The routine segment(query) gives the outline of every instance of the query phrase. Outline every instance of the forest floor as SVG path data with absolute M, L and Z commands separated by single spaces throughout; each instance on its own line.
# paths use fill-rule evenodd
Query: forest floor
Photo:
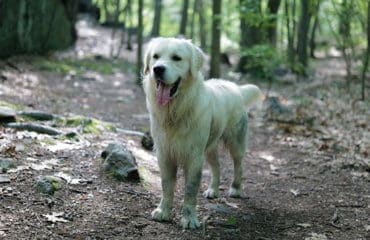
M 232 162 L 224 149 L 220 148 L 222 171 L 220 198 L 213 200 L 205 199 L 199 193 L 197 208 L 202 227 L 196 230 L 183 230 L 179 224 L 183 195 L 183 177 L 180 173 L 171 222 L 161 223 L 151 220 L 150 214 L 160 199 L 160 187 L 159 174 L 154 153 L 143 149 L 140 144 L 141 137 L 103 128 L 90 132 L 83 132 L 83 126 L 68 126 L 51 121 L 45 123 L 56 127 L 65 132 L 72 130 L 78 132 L 77 138 L 67 138 L 11 129 L 0 126 L 0 159 L 13 159 L 17 166 L 0 175 L 0 191 L 0 239 L 249 239 L 253 240 L 286 239 L 323 240 L 327 239 L 360 240 L 370 239 L 370 102 L 353 101 L 359 94 L 359 83 L 353 82 L 350 90 L 346 87 L 344 77 L 344 66 L 340 59 L 331 58 L 312 61 L 313 70 L 308 80 L 296 81 L 295 77 L 289 74 L 277 79 L 268 91 L 269 83 L 254 81 L 269 96 L 261 111 L 251 111 L 249 150 L 244 159 L 243 198 L 234 200 L 226 195 L 232 176 Z M 14 57 L 0 62 L 0 105 L 14 108 L 43 111 L 64 117 L 80 115 L 111 123 L 120 128 L 143 132 L 148 131 L 149 122 L 143 91 L 135 82 L 134 63 L 135 53 L 122 49 L 122 57 L 114 60 L 104 57 L 109 50 L 110 29 L 79 23 L 79 40 L 73 49 L 48 57 L 36 57 L 26 56 Z M 139 183 L 119 181 L 103 172 L 100 155 L 109 142 L 124 142 L 136 157 L 142 179 Z M 64 180 L 63 185 L 54 195 L 44 195 L 35 188 L 36 179 L 41 176 L 59 176 Z M 201 192 L 205 190 L 210 177 L 209 168 L 205 165 L 201 187 Z M 248 77 L 231 74 L 227 77 L 241 84 L 252 81 Z

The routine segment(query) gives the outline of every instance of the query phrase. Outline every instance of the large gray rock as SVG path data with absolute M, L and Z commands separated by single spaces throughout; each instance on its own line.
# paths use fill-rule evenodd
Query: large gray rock
M 140 180 L 136 160 L 132 153 L 127 148 L 124 144 L 118 143 L 110 143 L 107 147 L 102 153 L 101 155 L 104 160 L 103 167 L 104 171 L 111 175 L 119 180 L 132 180 L 136 181 Z
M 76 38 L 76 32 L 74 27 L 77 11 L 77 7 L 78 1 L 72 0 L 19 0 L 2 0 L 0 3 L 0 47 L 1 45 L 0 57 L 7 57 L 14 54 L 25 53 L 43 53 L 48 51 L 66 48 L 72 44 Z

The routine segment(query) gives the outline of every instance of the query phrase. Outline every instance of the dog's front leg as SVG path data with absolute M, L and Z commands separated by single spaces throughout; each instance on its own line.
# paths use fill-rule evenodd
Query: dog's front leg
M 171 209 L 173 205 L 174 192 L 174 188 L 176 183 L 177 165 L 173 161 L 167 160 L 159 159 L 160 171 L 161 175 L 162 195 L 161 201 L 157 208 L 152 212 L 152 218 L 157 221 L 168 221 Z
M 203 162 L 204 162 L 204 156 L 196 158 L 192 161 L 187 161 L 184 167 L 185 169 L 185 196 L 183 210 L 183 215 L 181 220 L 181 224 L 183 228 L 187 228 L 194 229 L 200 227 L 200 224 L 196 212 L 196 200 L 199 189 L 201 179 Z

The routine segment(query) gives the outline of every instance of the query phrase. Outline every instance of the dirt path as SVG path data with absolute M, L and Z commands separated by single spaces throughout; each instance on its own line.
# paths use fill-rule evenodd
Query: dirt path
M 326 81 L 320 88 L 301 85 L 274 86 L 272 90 L 289 98 L 295 98 L 293 92 L 301 86 L 307 97 L 294 108 L 294 114 L 278 119 L 274 116 L 261 118 L 252 113 L 249 151 L 244 160 L 244 197 L 240 199 L 229 199 L 226 194 L 232 175 L 232 167 L 229 155 L 220 147 L 220 156 L 223 161 L 220 198 L 215 200 L 206 200 L 199 193 L 198 208 L 202 228 L 194 231 L 182 230 L 179 224 L 183 190 L 181 173 L 177 190 L 172 222 L 158 223 L 150 220 L 150 213 L 159 201 L 159 191 L 158 172 L 153 154 L 140 148 L 140 138 L 119 133 L 104 131 L 98 134 L 81 134 L 79 141 L 71 142 L 58 138 L 24 132 L 20 132 L 0 127 L 0 158 L 13 158 L 19 165 L 28 167 L 8 172 L 10 183 L 0 183 L 0 239 L 313 239 L 370 239 L 370 215 L 369 162 L 367 148 L 369 132 L 369 104 L 356 106 L 354 110 L 343 102 L 332 102 L 344 93 L 337 89 L 338 81 Z M 71 113 L 93 117 L 113 123 L 123 128 L 141 131 L 148 131 L 148 117 L 142 90 L 134 82 L 135 78 L 128 63 L 121 62 L 123 67 L 106 75 L 93 69 L 77 73 L 56 73 L 54 69 L 41 70 L 32 58 L 14 58 L 9 60 L 18 70 L 5 62 L 1 62 L 0 100 L 25 105 L 32 109 L 42 110 L 65 116 Z M 114 141 L 126 141 L 137 157 L 141 171 L 146 177 L 142 183 L 119 182 L 101 171 L 100 153 L 108 143 Z M 61 172 L 75 179 L 83 179 L 76 184 L 67 181 L 54 196 L 43 195 L 35 189 L 35 179 L 41 175 L 54 175 Z M 307 115 L 316 117 L 314 124 L 281 121 L 293 116 L 293 120 L 302 119 L 307 120 Z M 210 177 L 207 166 L 203 173 L 201 191 L 205 190 Z M 34 167 L 51 160 L 55 160 L 44 168 Z M 56 215 L 54 221 L 48 221 L 46 215 Z M 97 59 L 100 66 L 107 61 Z M 333 116 L 323 117 L 332 110 Z M 319 103 L 311 99 L 320 99 Z M 57 144 L 48 144 L 53 141 Z

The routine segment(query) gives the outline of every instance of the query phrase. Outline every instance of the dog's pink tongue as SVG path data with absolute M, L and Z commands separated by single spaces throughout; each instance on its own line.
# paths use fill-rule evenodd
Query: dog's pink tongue
M 157 103 L 161 105 L 161 106 L 165 106 L 170 100 L 170 96 L 171 86 L 168 86 L 162 83 L 160 83 L 156 91 L 156 97 Z

